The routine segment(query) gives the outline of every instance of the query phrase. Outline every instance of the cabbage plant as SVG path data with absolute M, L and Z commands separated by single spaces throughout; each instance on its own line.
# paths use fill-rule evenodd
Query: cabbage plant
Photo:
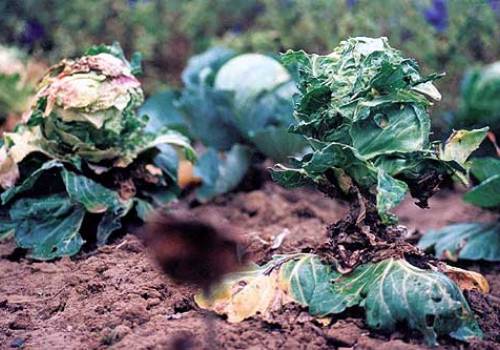
M 268 157 L 277 161 L 281 161 L 303 149 L 304 145 L 301 136 L 288 134 L 287 129 L 293 122 L 293 108 L 292 97 L 297 91 L 291 74 L 283 65 L 273 58 L 265 55 L 252 53 L 237 55 L 230 50 L 217 47 L 191 59 L 182 76 L 185 86 L 178 104 L 185 115 L 193 135 L 207 146 L 220 150 L 228 150 L 236 143 L 243 143 L 255 148 Z
M 202 179 L 202 187 L 197 191 L 198 199 L 205 200 L 234 189 L 244 177 L 256 154 L 261 154 L 276 161 L 286 161 L 288 157 L 301 152 L 306 144 L 301 136 L 288 133 L 288 128 L 293 122 L 293 96 L 297 91 L 292 73 L 273 57 L 254 53 L 237 55 L 231 50 L 220 47 L 216 47 L 190 59 L 182 75 L 184 86 L 177 99 L 169 90 L 152 96 L 146 103 L 144 109 L 150 111 L 170 110 L 168 115 L 160 113 L 154 118 L 157 125 L 168 125 L 184 132 L 191 138 L 200 142 L 207 148 L 207 152 L 203 154 L 195 168 L 195 175 Z
M 140 82 L 135 75 L 141 70 L 137 55 L 130 62 L 126 60 L 120 47 L 114 45 L 90 48 L 84 56 L 74 59 L 65 59 L 51 68 L 40 82 L 33 104 L 23 124 L 19 125 L 14 132 L 4 134 L 3 146 L 0 150 L 0 184 L 1 188 L 0 233 L 4 237 L 13 235 L 18 246 L 27 249 L 31 258 L 42 260 L 76 254 L 87 239 L 104 245 L 112 233 L 119 229 L 125 219 L 144 218 L 153 206 L 162 204 L 175 197 L 178 192 L 176 184 L 176 167 L 179 156 L 193 160 L 194 154 L 187 139 L 179 133 L 165 128 L 150 132 L 146 131 L 148 116 L 138 116 L 135 110 L 143 103 L 143 94 Z M 184 152 L 178 154 L 172 146 Z
M 305 156 L 294 160 L 290 166 L 276 165 L 271 176 L 286 188 L 311 185 L 331 197 L 343 198 L 350 203 L 350 211 L 344 219 L 328 227 L 329 240 L 316 250 L 316 254 L 296 253 L 276 256 L 264 266 L 251 266 L 246 270 L 229 276 L 209 297 L 197 295 L 198 305 L 227 315 L 230 322 L 239 322 L 258 313 L 266 317 L 278 306 L 293 301 L 307 307 L 312 315 L 322 318 L 341 313 L 353 306 L 364 307 L 367 326 L 378 331 L 393 332 L 401 324 L 418 331 L 429 345 L 436 345 L 438 336 L 446 335 L 464 341 L 482 337 L 482 332 L 461 290 L 464 280 L 476 280 L 479 289 L 487 290 L 487 283 L 482 276 L 463 270 L 458 271 L 443 264 L 437 264 L 417 248 L 403 240 L 404 227 L 395 225 L 397 218 L 391 211 L 409 192 L 423 208 L 445 178 L 453 175 L 464 178 L 467 157 L 485 137 L 488 128 L 469 131 L 461 130 L 454 132 L 444 144 L 430 141 L 430 121 L 428 107 L 441 97 L 433 82 L 439 75 L 422 75 L 416 62 L 389 46 L 387 39 L 358 37 L 343 41 L 328 55 L 309 54 L 302 51 L 290 51 L 283 55 L 283 63 L 297 66 L 299 96 L 295 106 L 293 132 L 305 137 L 311 149 Z
M 461 90 L 459 104 L 459 108 L 453 120 L 454 127 L 476 127 L 480 126 L 491 125 L 493 130 L 498 136 L 499 130 L 498 126 L 500 119 L 500 61 L 488 65 L 475 67 L 472 68 L 467 71 L 461 83 Z

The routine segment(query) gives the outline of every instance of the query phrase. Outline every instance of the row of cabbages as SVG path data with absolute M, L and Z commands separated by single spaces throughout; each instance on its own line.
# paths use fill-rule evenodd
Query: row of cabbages
M 229 50 L 217 48 L 192 59 L 183 74 L 185 89 L 180 93 L 165 92 L 154 96 L 144 105 L 142 87 L 135 75 L 141 71 L 139 55 L 128 62 L 118 44 L 91 48 L 81 58 L 64 60 L 49 69 L 39 84 L 31 106 L 14 132 L 5 132 L 0 155 L 0 185 L 4 190 L 1 195 L 0 230 L 2 237 L 14 236 L 18 246 L 29 250 L 29 257 L 45 260 L 77 253 L 86 241 L 104 244 L 112 233 L 121 228 L 124 222 L 144 220 L 153 207 L 163 205 L 177 197 L 184 186 L 203 181 L 197 192 L 198 199 L 204 201 L 235 188 L 245 175 L 252 162 L 265 156 L 280 160 L 303 150 L 305 145 L 301 136 L 287 133 L 293 110 L 292 96 L 296 89 L 291 73 L 272 57 L 258 54 L 237 55 Z M 195 157 L 189 138 L 199 141 L 205 149 L 192 174 L 192 167 Z
M 301 120 L 300 108 L 293 119 L 293 97 L 298 91 L 295 81 L 299 78 L 298 60 L 286 68 L 273 57 L 259 54 L 239 54 L 219 46 L 191 59 L 182 75 L 184 87 L 181 91 L 167 90 L 154 95 L 143 105 L 143 92 L 135 74 L 140 73 L 140 63 L 136 54 L 129 63 L 118 45 L 93 47 L 81 58 L 64 60 L 51 68 L 41 81 L 34 97 L 33 78 L 26 72 L 37 71 L 23 61 L 18 51 L 2 48 L 0 59 L 11 70 L 3 73 L 1 81 L 15 81 L 16 85 L 3 88 L 13 96 L 3 100 L 2 110 L 11 110 L 20 115 L 30 100 L 33 104 L 14 133 L 5 133 L 4 145 L 0 150 L 0 185 L 6 190 L 2 193 L 1 230 L 4 236 L 14 233 L 19 246 L 30 249 L 34 258 L 45 259 L 75 254 L 84 243 L 81 226 L 87 224 L 84 212 L 101 214 L 91 217 L 94 223 L 98 243 L 104 243 L 112 232 L 120 228 L 122 218 L 136 215 L 143 219 L 153 206 L 164 204 L 179 195 L 180 188 L 195 183 L 202 183 L 196 190 L 197 199 L 205 201 L 236 188 L 252 165 L 266 158 L 285 163 L 288 157 L 309 151 L 300 129 L 305 125 L 319 137 L 326 126 Z M 492 122 L 498 117 L 492 103 L 481 102 L 480 94 L 490 97 L 497 93 L 499 83 L 497 63 L 486 68 L 471 70 L 464 81 L 465 96 L 455 117 L 462 126 L 477 126 L 481 121 L 478 115 L 487 115 Z M 67 223 L 67 231 L 61 230 L 49 240 L 43 232 L 33 238 L 31 234 L 41 213 L 49 214 L 56 211 L 53 224 Z M 88 186 L 90 193 L 101 187 L 112 192 L 102 197 L 79 198 L 83 191 L 72 191 L 72 186 Z M 406 191 L 400 191 L 398 200 L 391 199 L 392 205 L 379 197 L 379 212 L 386 222 L 391 220 L 386 208 L 395 206 Z M 189 144 L 189 138 L 203 145 L 201 155 L 192 170 L 194 153 Z M 421 84 L 422 92 L 434 98 L 440 97 L 430 83 Z M 27 212 L 17 209 L 40 202 L 44 204 L 36 210 Z M 429 128 L 429 121 L 417 110 L 423 132 Z M 354 136 L 367 128 L 354 127 L 347 133 Z M 354 145 L 363 154 L 366 147 L 354 138 Z M 347 128 L 339 124 L 339 136 Z M 296 134 L 287 132 L 290 125 Z M 399 184 L 395 179 L 386 184 Z M 379 178 L 379 186 L 386 183 Z
M 77 253 L 86 240 L 104 245 L 114 231 L 138 220 L 145 220 L 154 207 L 163 205 L 180 194 L 180 186 L 202 180 L 196 194 L 202 202 L 236 187 L 253 161 L 267 158 L 287 162 L 273 167 L 272 178 L 286 187 L 311 186 L 331 197 L 345 198 L 352 206 L 344 219 L 328 227 L 328 238 L 319 254 L 303 253 L 276 256 L 260 267 L 255 265 L 226 277 L 224 283 L 195 298 L 199 306 L 228 315 L 228 322 L 238 322 L 259 313 L 264 317 L 277 307 L 292 301 L 308 307 L 310 314 L 323 319 L 355 306 L 364 308 L 368 327 L 382 331 L 394 331 L 401 322 L 420 332 L 429 345 L 436 345 L 438 336 L 447 335 L 464 342 L 482 337 L 482 331 L 461 290 L 472 288 L 487 292 L 487 283 L 482 276 L 438 262 L 404 240 L 405 227 L 395 225 L 398 219 L 391 211 L 409 192 L 423 208 L 444 180 L 454 177 L 467 182 L 470 163 L 466 160 L 485 138 L 489 128 L 455 131 L 445 143 L 431 141 L 430 105 L 442 97 L 433 83 L 440 75 L 423 76 L 416 61 L 389 46 L 387 38 L 356 38 L 345 40 L 328 56 L 289 51 L 282 59 L 288 69 L 272 57 L 254 54 L 239 55 L 218 47 L 192 59 L 183 74 L 184 88 L 181 92 L 167 91 L 153 97 L 143 106 L 143 92 L 135 74 L 140 72 L 139 55 L 127 61 L 118 45 L 94 47 L 79 59 L 67 59 L 52 67 L 42 79 L 29 112 L 13 132 L 5 133 L 0 155 L 0 183 L 1 187 L 0 236 L 14 236 L 18 246 L 28 249 L 30 258 L 45 260 Z M 482 183 L 467 195 L 469 202 L 496 209 L 499 195 L 489 193 L 499 181 L 498 162 L 486 162 L 472 173 Z M 179 164 L 193 163 L 196 157 L 189 138 L 198 141 L 203 152 L 190 179 L 179 181 Z M 452 249 L 436 234 L 421 246 L 460 256 L 460 252 Z M 465 258 L 495 260 L 496 256 L 469 248 Z M 210 271 L 216 258 L 202 263 L 201 271 Z M 174 268 L 180 271 L 182 259 L 173 259 Z M 470 230 L 458 238 L 471 237 Z

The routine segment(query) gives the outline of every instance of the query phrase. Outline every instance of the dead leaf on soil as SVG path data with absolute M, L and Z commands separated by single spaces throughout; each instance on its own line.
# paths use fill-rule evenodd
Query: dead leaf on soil
M 490 292 L 489 284 L 485 277 L 481 274 L 473 271 L 470 271 L 455 267 L 451 266 L 445 264 L 442 271 L 459 286 L 461 290 L 476 290 L 486 294 Z

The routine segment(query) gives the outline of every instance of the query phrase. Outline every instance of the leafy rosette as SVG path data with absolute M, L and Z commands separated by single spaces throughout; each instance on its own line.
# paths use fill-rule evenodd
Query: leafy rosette
M 284 185 L 290 187 L 312 183 L 329 193 L 337 193 L 356 198 L 360 195 L 369 202 L 376 202 L 378 215 L 384 223 L 393 223 L 396 219 L 390 212 L 404 197 L 408 191 L 419 200 L 420 206 L 427 206 L 427 201 L 445 176 L 465 170 L 463 162 L 484 138 L 487 130 L 459 131 L 453 134 L 444 146 L 429 142 L 430 120 L 427 108 L 432 104 L 431 100 L 440 100 L 441 95 L 433 84 L 438 75 L 422 76 L 416 61 L 402 56 L 401 52 L 390 47 L 386 38 L 373 38 L 358 37 L 344 41 L 329 55 L 319 55 L 290 51 L 283 55 L 284 64 L 298 66 L 300 96 L 296 104 L 294 113 L 297 123 L 291 127 L 291 131 L 305 136 L 313 151 L 295 162 L 293 167 L 278 165 L 273 172 L 274 179 Z
M 287 157 L 295 154 L 305 148 L 302 136 L 287 134 L 287 129 L 293 122 L 293 108 L 292 97 L 297 91 L 291 73 L 275 59 L 269 56 L 254 53 L 238 55 L 231 51 L 223 48 L 214 48 L 191 59 L 183 74 L 184 89 L 178 102 L 179 107 L 186 117 L 192 137 L 201 141 L 207 146 L 224 151 L 228 150 L 237 143 L 246 144 L 272 159 L 283 162 Z
M 136 59 L 129 64 L 118 45 L 95 47 L 78 59 L 66 59 L 51 68 L 42 80 L 34 103 L 23 124 L 18 126 L 14 132 L 4 134 L 4 143 L 0 151 L 0 185 L 4 190 L 1 194 L 2 207 L 1 211 L 0 232 L 6 236 L 14 233 L 18 246 L 30 250 L 30 257 L 37 259 L 48 259 L 77 253 L 85 242 L 82 233 L 99 244 L 104 244 L 112 233 L 122 226 L 122 220 L 135 215 L 143 219 L 154 205 L 160 205 L 175 197 L 178 192 L 176 182 L 178 157 L 194 160 L 194 152 L 185 136 L 164 127 L 152 132 L 146 131 L 148 116 L 139 117 L 134 110 L 144 101 L 140 83 L 134 75 L 140 66 Z

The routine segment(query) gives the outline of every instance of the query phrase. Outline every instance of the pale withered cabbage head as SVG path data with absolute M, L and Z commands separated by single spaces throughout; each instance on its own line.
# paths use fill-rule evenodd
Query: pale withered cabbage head
M 22 124 L 10 133 L 5 133 L 0 153 L 0 238 L 13 235 L 19 247 L 27 249 L 31 258 L 43 260 L 76 254 L 85 243 L 81 232 L 94 239 L 98 245 L 105 244 L 112 233 L 121 228 L 125 217 L 143 221 L 154 206 L 162 205 L 178 196 L 177 165 L 181 157 L 193 162 L 195 156 L 187 138 L 169 128 L 145 128 L 149 117 L 137 115 L 136 110 L 143 102 L 143 94 L 140 83 L 134 75 L 139 65 L 135 58 L 129 64 L 118 45 L 94 47 L 81 58 L 64 60 L 51 68 L 41 81 L 34 103 Z

